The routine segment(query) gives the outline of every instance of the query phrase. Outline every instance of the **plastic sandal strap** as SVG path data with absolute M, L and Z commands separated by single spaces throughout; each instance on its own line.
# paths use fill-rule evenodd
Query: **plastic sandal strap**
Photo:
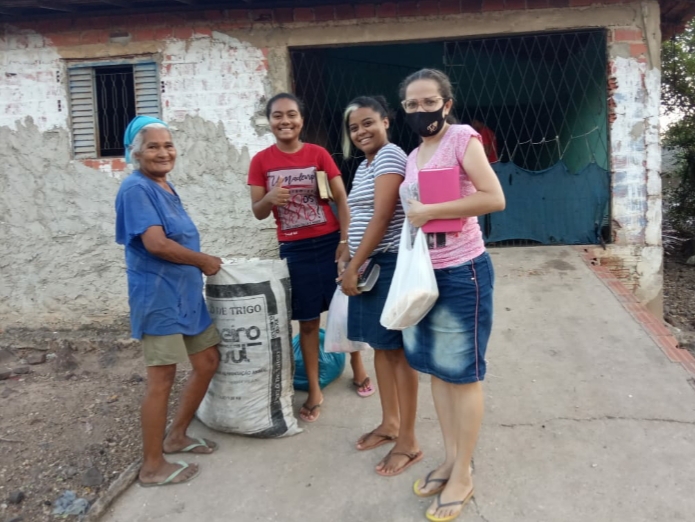
M 187 470 L 190 466 L 189 464 L 183 461 L 179 461 L 175 464 L 177 464 L 181 467 L 176 471 L 171 474 L 166 480 L 161 483 L 161 485 L 165 485 L 170 483 L 174 481 L 183 471 Z

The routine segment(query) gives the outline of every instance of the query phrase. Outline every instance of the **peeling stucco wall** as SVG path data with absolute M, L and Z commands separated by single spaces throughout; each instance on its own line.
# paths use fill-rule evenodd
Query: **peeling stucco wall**
M 114 243 L 114 199 L 121 179 L 128 174 L 122 159 L 72 160 L 64 64 L 60 50 L 39 34 L 24 31 L 0 37 L 0 260 L 0 325 L 88 324 L 97 321 L 110 322 L 128 313 L 123 249 Z M 267 64 L 263 51 L 219 32 L 185 41 L 171 39 L 161 43 L 161 66 L 163 118 L 171 124 L 178 153 L 177 166 L 170 175 L 201 234 L 203 251 L 222 256 L 276 257 L 277 248 L 272 221 L 257 222 L 251 213 L 246 177 L 250 156 L 273 142 L 267 130 L 256 131 L 251 125 L 269 89 Z
M 661 37 L 658 24 L 659 17 L 658 8 L 646 2 L 639 6 L 635 26 L 613 31 L 614 37 L 609 47 L 611 99 L 612 124 L 610 137 L 612 172 L 612 210 L 613 243 L 604 250 L 597 248 L 592 249 L 599 262 L 611 268 L 635 293 L 642 303 L 660 316 L 663 309 L 663 251 L 661 238 L 662 220 L 660 121 L 659 117 L 661 78 L 659 53 Z

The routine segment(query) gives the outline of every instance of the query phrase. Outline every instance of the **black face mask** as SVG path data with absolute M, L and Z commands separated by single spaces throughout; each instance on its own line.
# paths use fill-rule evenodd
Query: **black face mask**
M 435 135 L 443 128 L 446 117 L 444 115 L 444 106 L 440 110 L 432 112 L 422 112 L 406 113 L 405 118 L 407 123 L 415 133 L 422 137 L 429 137 Z

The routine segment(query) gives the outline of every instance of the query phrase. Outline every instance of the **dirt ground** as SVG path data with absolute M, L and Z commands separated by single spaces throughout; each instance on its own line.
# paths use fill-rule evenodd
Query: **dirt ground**
M 695 355 L 695 266 L 686 265 L 687 255 L 677 253 L 665 256 L 664 265 L 664 313 L 665 319 L 674 329 L 674 334 L 682 345 Z
M 52 515 L 54 503 L 67 489 L 92 503 L 140 453 L 139 407 L 145 384 L 145 371 L 138 343 L 129 339 L 129 329 L 125 323 L 106 330 L 50 331 L 10 330 L 0 333 L 0 370 L 21 366 L 25 361 L 47 355 L 47 362 L 29 366 L 31 373 L 11 376 L 8 380 L 0 380 L 0 522 L 37 522 L 57 519 Z M 179 390 L 187 368 L 181 367 L 178 375 L 175 392 Z M 20 490 L 25 496 L 19 504 L 12 503 Z M 172 407 L 177 394 L 172 395 Z
M 73 331 L 29 330 L 14 329 L 0 332 L 0 369 L 29 366 L 29 374 L 12 375 L 8 380 L 0 380 L 0 522 L 39 522 L 57 519 L 52 514 L 55 500 L 68 490 L 92 503 L 140 453 L 139 407 L 145 384 L 145 371 L 138 343 L 130 339 L 127 322 L 103 330 L 85 329 Z M 682 343 L 695 353 L 695 267 L 686 265 L 684 255 L 670 255 L 665 260 L 665 316 Z M 171 402 L 172 410 L 188 368 L 181 366 Z M 42 358 L 41 354 L 48 355 L 45 364 L 25 365 L 31 359 Z M 20 490 L 24 497 L 19 504 L 12 503 Z

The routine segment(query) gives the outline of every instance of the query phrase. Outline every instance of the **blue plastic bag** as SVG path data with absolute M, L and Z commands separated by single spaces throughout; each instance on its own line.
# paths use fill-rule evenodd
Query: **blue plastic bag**
M 345 365 L 346 357 L 346 353 L 325 353 L 324 348 L 325 330 L 320 329 L 319 334 L 319 379 L 320 387 L 323 388 L 339 377 L 342 373 Z M 299 341 L 299 334 L 293 338 L 293 347 L 295 363 L 294 388 L 297 390 L 308 391 L 308 383 Z

